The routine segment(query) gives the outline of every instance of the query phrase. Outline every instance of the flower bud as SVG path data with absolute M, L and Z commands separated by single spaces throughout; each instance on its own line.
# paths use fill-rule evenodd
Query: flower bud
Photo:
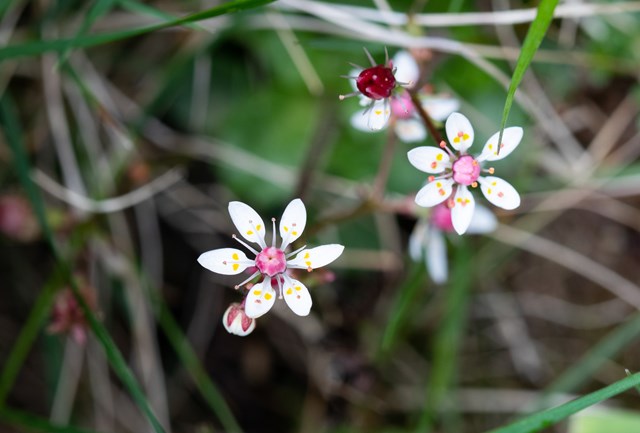
M 229 333 L 240 336 L 245 336 L 251 333 L 255 328 L 255 320 L 247 316 L 244 309 L 244 305 L 236 303 L 232 303 L 227 309 L 224 314 L 222 321 L 225 328 Z

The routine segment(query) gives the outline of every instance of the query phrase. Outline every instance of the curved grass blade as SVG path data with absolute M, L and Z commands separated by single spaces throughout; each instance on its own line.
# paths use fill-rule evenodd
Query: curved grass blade
M 508 91 L 503 112 L 498 143 L 502 143 L 502 136 L 514 99 L 516 91 L 524 75 L 540 45 L 553 18 L 555 9 L 559 0 L 541 0 L 537 10 L 537 14 L 528 31 L 522 46 L 511 81 Z M 498 152 L 500 152 L 500 146 L 498 146 Z
M 65 426 L 54 424 L 45 419 L 38 417 L 31 413 L 27 413 L 18 410 L 5 407 L 0 410 L 0 420 L 8 424 L 16 426 L 27 431 L 50 433 L 95 433 L 97 432 L 70 426 Z
M 22 136 L 17 117 L 14 113 L 13 104 L 6 93 L 0 101 L 0 122 L 4 128 L 6 138 L 13 155 L 13 159 L 17 169 L 20 182 L 27 192 L 35 213 L 44 235 L 57 262 L 64 280 L 71 288 L 94 334 L 102 346 L 109 361 L 114 371 L 128 390 L 135 402 L 146 416 L 156 433 L 164 433 L 164 429 L 153 412 L 150 405 L 131 370 L 106 329 L 97 319 L 81 295 L 69 265 L 62 255 L 55 241 L 50 227 L 46 219 L 43 201 L 30 176 L 30 164 L 23 145 Z
M 47 52 L 56 52 L 61 53 L 74 48 L 85 48 L 118 41 L 171 27 L 194 23 L 202 20 L 257 7 L 270 3 L 276 0 L 237 0 L 225 4 L 179 18 L 153 25 L 115 32 L 92 35 L 83 35 L 73 38 L 31 42 L 8 46 L 0 49 L 0 61 L 21 57 L 38 55 Z
M 603 401 L 613 397 L 623 392 L 640 385 L 640 372 L 614 383 L 604 388 L 557 407 L 534 414 L 506 426 L 492 430 L 487 433 L 534 433 L 550 427 L 578 412 Z

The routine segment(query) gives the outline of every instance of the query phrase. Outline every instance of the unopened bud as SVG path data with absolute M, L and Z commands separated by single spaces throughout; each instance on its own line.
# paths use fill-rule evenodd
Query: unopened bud
M 240 336 L 245 336 L 251 333 L 255 329 L 256 323 L 255 319 L 248 317 L 245 312 L 243 305 L 237 303 L 233 303 L 228 307 L 223 316 L 222 322 L 225 328 L 229 333 Z

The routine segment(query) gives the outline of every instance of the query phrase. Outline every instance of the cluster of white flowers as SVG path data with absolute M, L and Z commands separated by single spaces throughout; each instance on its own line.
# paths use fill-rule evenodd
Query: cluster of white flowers
M 477 204 L 468 187 L 475 188 L 479 186 L 486 199 L 496 206 L 509 210 L 519 207 L 521 197 L 508 182 L 493 175 L 494 167 L 484 168 L 486 162 L 503 159 L 514 151 L 523 137 L 522 127 L 510 127 L 491 136 L 479 154 L 474 156 L 467 153 L 474 140 L 474 131 L 468 119 L 455 111 L 459 109 L 458 100 L 442 95 L 434 95 L 424 89 L 412 89 L 420 76 L 419 66 L 408 52 L 400 51 L 391 61 L 387 58 L 384 65 L 377 65 L 365 49 L 372 67 L 353 70 L 349 78 L 354 78 L 354 92 L 340 97 L 359 96 L 361 105 L 367 107 L 351 116 L 351 124 L 361 131 L 379 131 L 391 123 L 398 138 L 405 142 L 418 142 L 427 139 L 427 130 L 417 111 L 439 122 L 446 121 L 444 126 L 449 143 L 442 141 L 437 146 L 421 146 L 408 151 L 409 162 L 419 170 L 430 174 L 425 185 L 416 193 L 415 202 L 422 207 L 433 208 L 429 216 L 419 220 L 409 240 L 409 254 L 415 260 L 423 259 L 434 282 L 443 284 L 447 279 L 447 253 L 444 233 L 486 233 L 494 230 L 497 224 L 496 217 L 487 209 Z M 256 257 L 249 259 L 241 249 L 223 248 L 203 253 L 197 260 L 203 267 L 222 275 L 237 275 L 250 268 L 254 270 L 236 289 L 246 286 L 246 294 L 242 302 L 232 304 L 224 314 L 223 324 L 230 333 L 243 336 L 252 332 L 255 327 L 255 319 L 267 313 L 278 298 L 282 299 L 296 315 L 305 316 L 310 312 L 312 301 L 308 288 L 300 281 L 291 277 L 291 271 L 297 269 L 313 270 L 331 263 L 341 255 L 344 249 L 343 245 L 333 244 L 307 249 L 305 246 L 287 254 L 286 249 L 301 236 L 306 224 L 306 208 L 300 199 L 293 199 L 286 208 L 279 225 L 281 244 L 276 246 L 276 219 L 272 219 L 273 232 L 271 246 L 265 242 L 266 227 L 258 213 L 245 203 L 233 202 L 229 203 L 229 213 L 242 239 L 258 245 L 259 251 L 236 236 L 232 236 Z M 421 107 L 414 107 L 414 100 L 421 101 Z M 408 92 L 416 92 L 413 99 Z

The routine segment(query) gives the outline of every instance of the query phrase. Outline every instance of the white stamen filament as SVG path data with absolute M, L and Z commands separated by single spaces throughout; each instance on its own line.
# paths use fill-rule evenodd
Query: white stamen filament
M 253 253 L 257 256 L 260 253 L 254 249 L 234 234 L 232 236 L 233 240 L 234 239 L 244 246 Z
M 276 224 L 275 226 L 276 219 L 274 218 L 272 218 L 272 247 L 275 247 L 276 243 Z
M 283 299 L 283 284 L 279 277 L 281 276 L 279 275 L 275 277 L 278 283 L 279 293 L 279 299 Z M 284 280 L 284 277 L 283 278 Z
M 288 260 L 291 257 L 295 255 L 300 252 L 306 248 L 306 245 L 305 245 L 300 248 L 286 255 L 286 259 Z
M 253 279 L 260 274 L 260 271 L 256 271 L 249 277 L 241 283 L 233 287 L 236 289 L 236 290 L 243 286 L 249 282 Z
M 266 244 L 264 240 L 259 234 L 259 232 L 254 224 L 252 220 L 249 220 L 249 223 L 252 227 L 256 235 L 257 242 L 260 246 L 262 249 L 266 248 Z

